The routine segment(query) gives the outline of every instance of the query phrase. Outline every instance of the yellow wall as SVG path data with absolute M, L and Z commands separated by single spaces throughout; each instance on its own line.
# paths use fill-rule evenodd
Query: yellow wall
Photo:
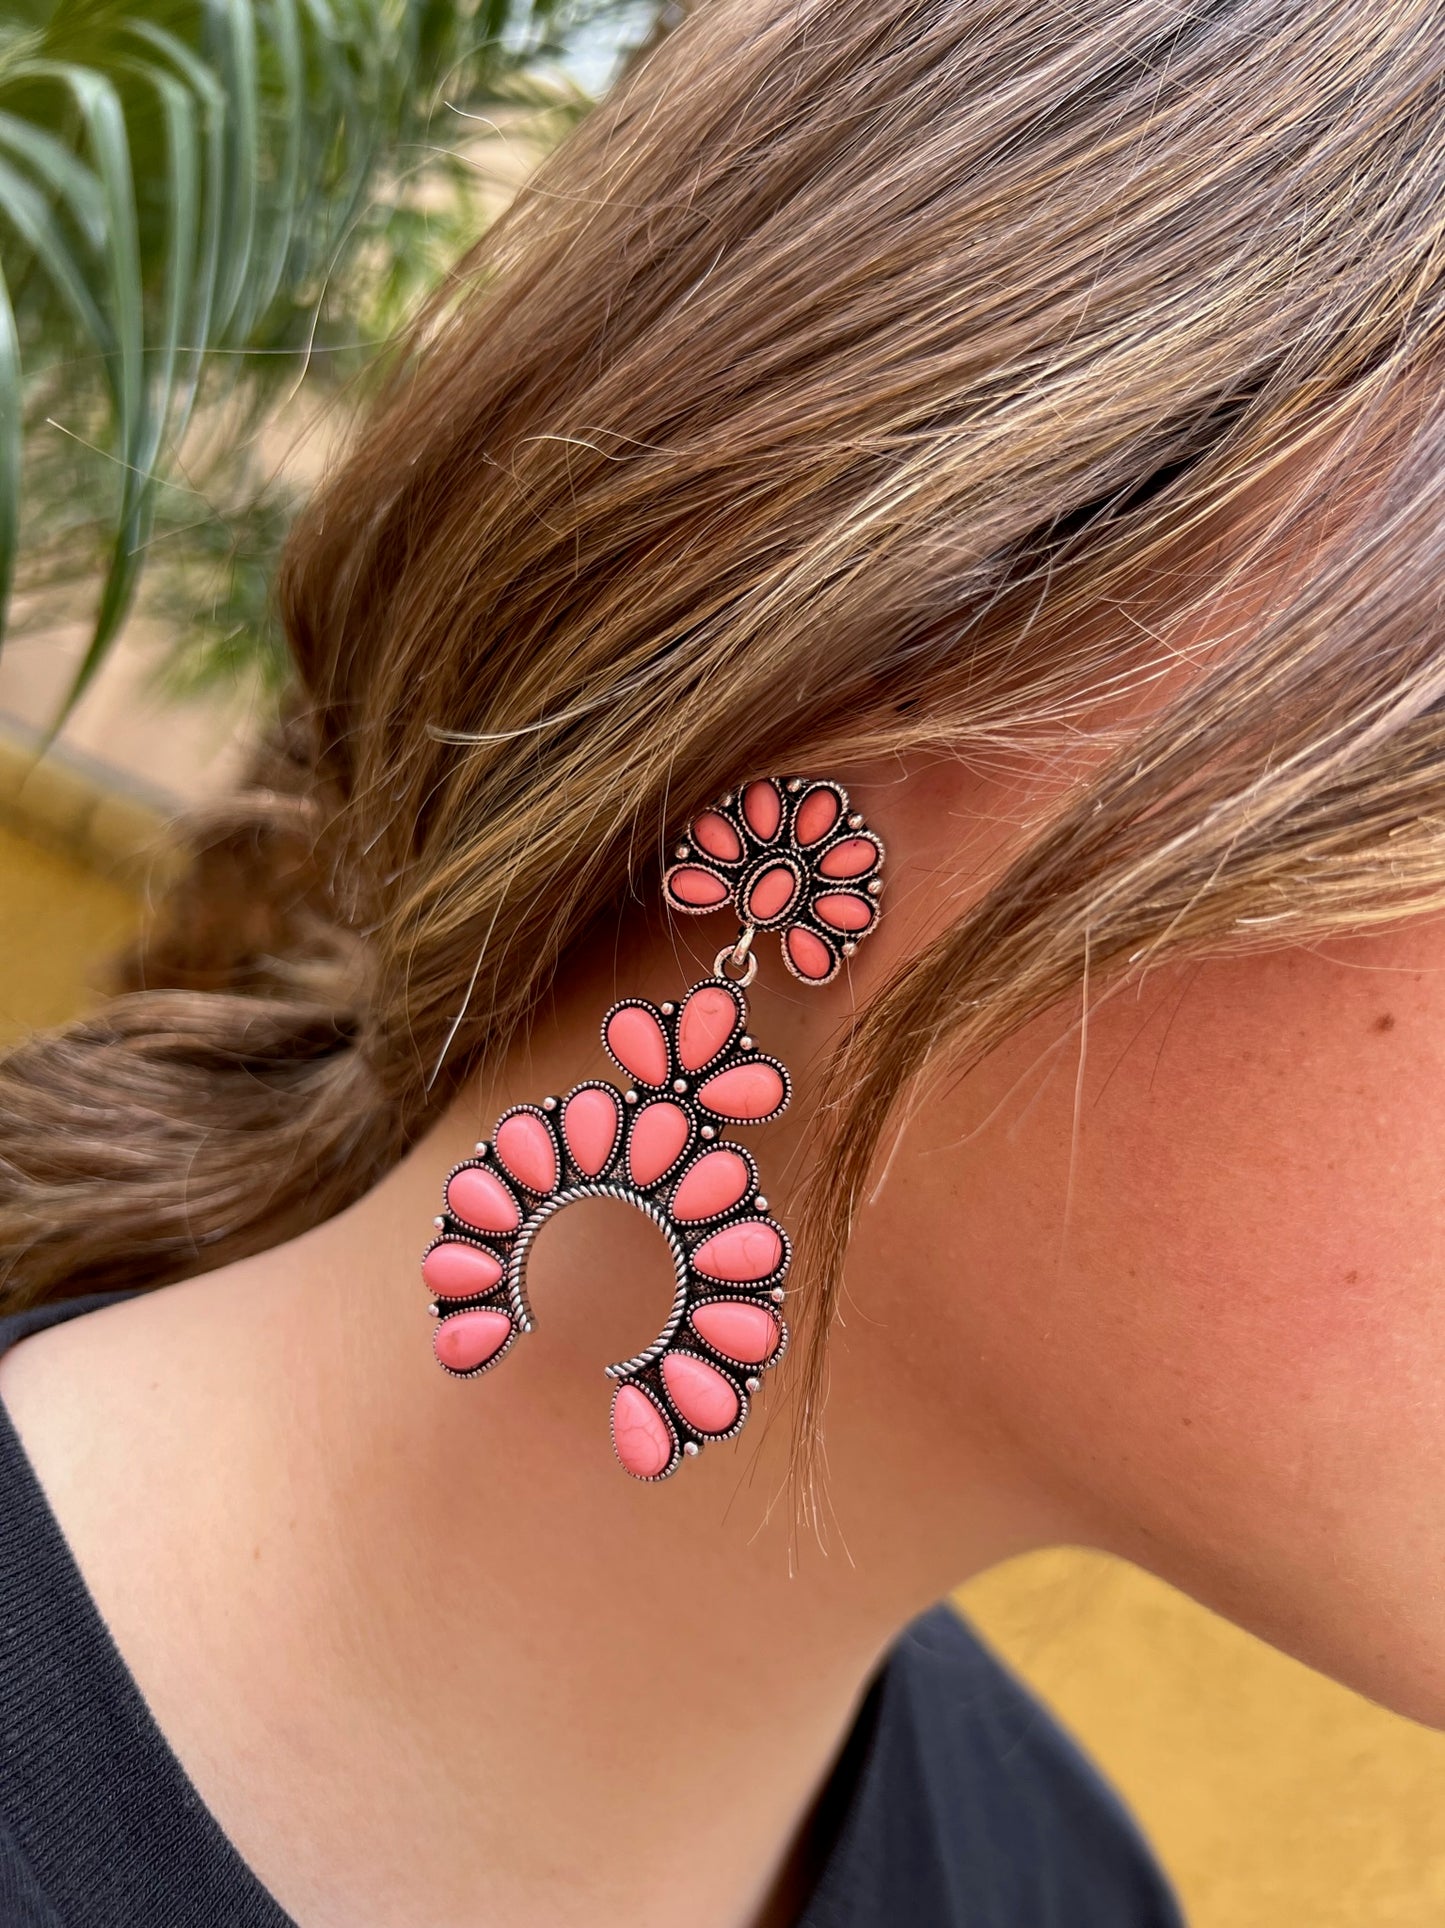
M 137 899 L 119 886 L 95 876 L 74 859 L 41 848 L 0 824 L 0 1037 L 14 1037 L 27 1028 L 56 1024 L 83 1007 L 104 956 L 123 942 L 138 920 Z
M 1017 1562 L 964 1589 L 959 1599 L 974 1621 L 1080 1737 L 1135 1807 L 1179 1886 L 1196 1928 L 1445 1928 L 1445 1738 L 1391 1717 L 1274 1653 L 1146 1576 L 1093 1556 L 1060 1551 Z M 135 899 L 72 860 L 51 854 L 0 828 L 0 1034 L 59 1020 L 85 1001 L 98 958 L 126 936 L 136 917 Z
M 1391 1715 L 1282 1656 L 1143 1573 L 1097 1556 L 1061 1550 L 1015 1562 L 962 1590 L 959 1604 L 1079 1737 L 1134 1807 L 1180 1890 L 1195 1928 L 1440 1928 L 1445 1922 L 1445 1737 Z

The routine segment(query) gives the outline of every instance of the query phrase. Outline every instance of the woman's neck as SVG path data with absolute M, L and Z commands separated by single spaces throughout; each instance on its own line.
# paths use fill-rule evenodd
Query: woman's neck
M 434 1367 L 418 1263 L 445 1174 L 503 1108 L 603 1071 L 596 1023 L 619 991 L 675 997 L 694 976 L 668 939 L 580 975 L 483 1092 L 467 1094 L 410 1157 L 347 1213 L 283 1248 L 27 1341 L 5 1360 L 0 1385 L 95 1594 L 164 1731 L 239 1850 L 305 1928 L 493 1922 L 722 1928 L 784 1918 L 804 1823 L 875 1663 L 900 1625 L 966 1574 L 1026 1545 L 1048 1528 L 980 1450 L 974 1470 L 932 1464 L 923 1402 L 909 1401 L 912 1348 L 870 1321 L 865 1347 L 836 1334 L 831 1361 L 827 1546 L 796 1523 L 786 1362 L 738 1443 L 711 1447 L 660 1487 L 631 1482 L 612 1458 L 604 1365 L 650 1339 L 670 1287 L 660 1240 L 640 1216 L 598 1201 L 550 1220 L 528 1268 L 538 1330 L 481 1381 L 455 1382 Z M 801 1116 L 837 1012 L 821 997 L 758 990 L 752 1028 L 793 1070 Z M 789 1119 L 749 1137 L 781 1214 L 808 1181 L 801 1132 Z

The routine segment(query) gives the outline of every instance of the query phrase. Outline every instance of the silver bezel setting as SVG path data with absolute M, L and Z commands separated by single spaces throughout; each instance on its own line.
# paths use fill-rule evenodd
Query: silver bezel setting
M 620 1000 L 609 1008 L 601 1024 L 604 1046 L 633 1083 L 624 1091 L 601 1079 L 584 1079 L 561 1096 L 511 1107 L 499 1117 L 493 1137 L 448 1172 L 437 1230 L 422 1259 L 443 1244 L 461 1242 L 488 1253 L 502 1268 L 502 1277 L 484 1293 L 456 1299 L 429 1290 L 438 1327 L 457 1314 L 483 1308 L 507 1312 L 512 1329 L 498 1350 L 477 1366 L 462 1371 L 438 1361 L 452 1378 L 474 1378 L 493 1368 L 536 1323 L 526 1288 L 526 1268 L 532 1246 L 544 1223 L 568 1205 L 588 1197 L 610 1197 L 632 1205 L 659 1227 L 669 1247 L 674 1273 L 673 1301 L 655 1339 L 634 1356 L 604 1368 L 616 1385 L 636 1384 L 663 1416 L 674 1447 L 668 1464 L 653 1480 L 665 1478 L 706 1442 L 731 1439 L 743 1428 L 760 1376 L 783 1357 L 788 1341 L 781 1288 L 793 1256 L 787 1233 L 766 1208 L 753 1155 L 720 1132 L 745 1123 L 762 1123 L 782 1113 L 791 1098 L 791 1083 L 784 1065 L 758 1050 L 747 1030 L 747 1001 L 739 985 L 719 976 L 702 980 L 677 1000 L 659 1006 L 639 997 Z M 739 1400 L 737 1420 L 722 1433 L 706 1433 L 685 1419 L 669 1396 L 661 1362 L 671 1351 L 686 1352 L 725 1377 Z M 722 1300 L 755 1304 L 767 1310 L 778 1326 L 779 1342 L 764 1363 L 741 1362 L 710 1344 L 690 1322 L 693 1309 Z M 742 1282 L 723 1280 L 696 1263 L 696 1253 L 722 1229 L 750 1220 L 767 1224 L 777 1236 L 780 1259 L 765 1276 Z M 709 1080 L 738 1065 L 766 1062 L 779 1076 L 782 1099 L 765 1117 L 743 1120 L 712 1109 L 701 1095 Z M 698 1162 L 723 1149 L 743 1161 L 746 1181 L 734 1203 L 703 1217 L 680 1219 L 672 1208 L 678 1189 Z M 661 1099 L 681 1108 L 690 1122 L 686 1142 L 670 1163 L 645 1185 L 631 1176 L 630 1147 L 639 1120 Z M 607 1158 L 596 1172 L 581 1169 L 564 1133 L 567 1107 L 578 1093 L 594 1089 L 608 1093 L 618 1119 Z M 723 1043 L 701 1064 L 683 1068 L 678 1036 L 689 997 L 707 988 L 720 988 L 734 1001 L 737 1015 Z M 524 1113 L 541 1123 L 553 1152 L 555 1184 L 541 1193 L 514 1172 L 497 1150 L 496 1135 L 507 1119 Z M 449 1195 L 452 1180 L 462 1171 L 488 1169 L 514 1200 L 518 1223 L 508 1232 L 473 1226 L 453 1209 Z M 657 1081 L 641 1077 L 618 1058 L 607 1038 L 612 1018 L 626 1007 L 644 1010 L 655 1020 L 666 1044 L 666 1067 Z
M 700 916 L 731 908 L 745 927 L 779 931 L 784 965 L 797 980 L 814 988 L 831 982 L 878 922 L 885 844 L 852 807 L 845 787 L 829 779 L 758 779 L 773 786 L 780 803 L 779 824 L 771 837 L 763 838 L 748 821 L 744 804 L 750 785 L 744 785 L 700 810 L 674 848 L 674 859 L 664 871 L 664 891 L 670 908 L 683 915 Z M 777 913 L 761 918 L 749 908 L 749 893 L 762 874 L 784 863 L 799 881 L 792 900 Z M 808 976 L 795 966 L 787 946 L 787 933 L 796 926 L 821 941 L 832 961 L 825 977 Z M 797 836 L 798 817 L 812 796 L 824 791 L 837 799 L 838 811 L 826 833 L 804 845 Z M 740 853 L 735 860 L 712 855 L 692 834 L 698 820 L 711 814 L 723 818 L 737 839 Z M 674 893 L 674 879 L 684 870 L 703 870 L 725 889 L 726 896 L 716 904 L 691 905 Z M 854 839 L 872 843 L 873 861 L 848 878 L 829 878 L 821 868 L 831 852 Z M 815 907 L 822 898 L 835 896 L 854 899 L 866 915 L 860 928 L 842 931 L 820 918 Z

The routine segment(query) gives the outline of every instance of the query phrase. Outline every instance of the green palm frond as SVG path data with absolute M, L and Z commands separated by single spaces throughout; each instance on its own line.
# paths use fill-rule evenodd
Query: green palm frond
M 296 355 L 325 342 L 325 298 L 389 220 L 406 212 L 387 185 L 439 144 L 432 130 L 439 103 L 464 111 L 497 99 L 599 15 L 621 9 L 610 0 L 201 0 L 7 0 L 0 24 L 0 633 L 10 605 L 22 546 L 65 536 L 82 494 L 105 540 L 88 643 L 66 707 L 85 689 L 130 609 L 156 523 L 157 498 L 206 382 L 246 381 L 259 396 L 294 372 Z M 59 440 L 97 452 L 104 478 L 99 516 L 93 479 L 74 491 L 37 491 Z M 563 89 L 560 111 L 580 111 L 586 98 Z M 41 507 L 53 526 L 31 531 Z

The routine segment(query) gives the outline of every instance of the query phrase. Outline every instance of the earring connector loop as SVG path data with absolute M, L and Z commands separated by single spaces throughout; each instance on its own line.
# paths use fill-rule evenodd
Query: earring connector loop
M 751 948 L 757 927 L 750 923 L 743 925 L 732 947 L 719 952 L 714 964 L 714 973 L 744 988 L 750 986 L 757 974 L 758 960 Z

